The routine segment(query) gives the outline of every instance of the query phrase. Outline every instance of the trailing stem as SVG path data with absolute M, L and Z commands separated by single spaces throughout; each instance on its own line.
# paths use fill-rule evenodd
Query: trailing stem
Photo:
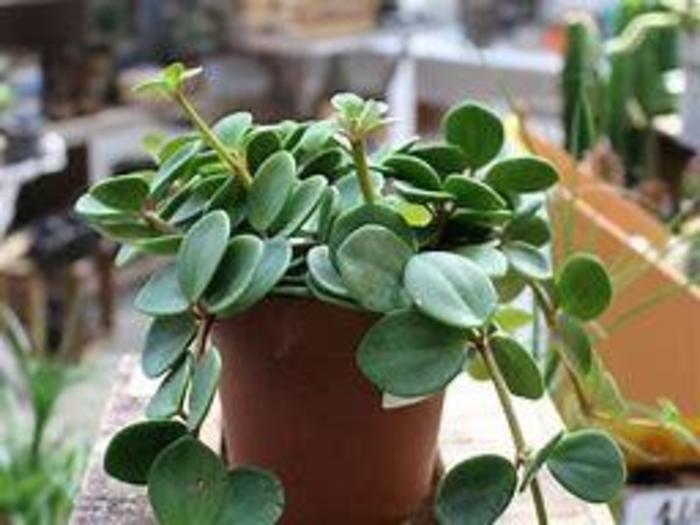
M 581 410 L 586 417 L 590 417 L 594 416 L 592 405 L 585 392 L 584 386 L 576 375 L 575 368 L 566 352 L 564 352 L 555 344 L 553 348 L 559 358 L 559 362 L 563 364 L 565 372 L 573 387 L 575 395 Z M 544 314 L 545 321 L 548 329 L 552 337 L 559 338 L 556 316 L 556 308 L 548 299 L 545 292 L 535 283 L 531 283 L 531 287 L 536 302 L 540 307 Z
M 239 179 L 243 187 L 247 190 L 251 187 L 253 180 L 249 172 L 244 159 L 229 151 L 199 114 L 181 90 L 177 90 L 174 94 L 174 98 L 193 124 L 204 138 L 207 143 L 229 167 L 234 175 Z
M 363 139 L 351 139 L 351 149 L 359 184 L 365 201 L 368 204 L 374 204 L 376 200 L 376 197 L 372 183 L 368 163 L 365 143 Z
M 484 337 L 478 346 L 478 350 L 492 379 L 501 405 L 505 415 L 516 450 L 516 468 L 520 468 L 530 460 L 530 450 L 528 446 L 513 406 L 507 386 L 496 361 L 492 354 L 487 337 Z M 539 525 L 548 525 L 548 520 L 545 505 L 538 479 L 534 477 L 530 484 L 533 501 Z

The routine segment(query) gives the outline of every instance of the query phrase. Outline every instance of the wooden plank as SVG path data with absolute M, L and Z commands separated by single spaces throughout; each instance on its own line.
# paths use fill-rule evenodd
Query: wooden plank
M 102 471 L 102 458 L 110 436 L 123 425 L 138 419 L 155 385 L 144 378 L 139 369 L 137 356 L 131 355 L 123 359 L 117 374 L 111 398 L 103 418 L 98 441 L 92 453 L 87 473 L 71 521 L 71 525 L 144 525 L 152 523 L 144 491 L 132 488 L 108 478 Z M 468 457 L 483 453 L 513 454 L 507 427 L 491 384 L 476 383 L 464 377 L 456 381 L 448 392 L 440 436 L 440 445 L 443 462 L 449 467 Z M 543 487 L 552 523 L 559 525 L 612 525 L 613 521 L 606 507 L 585 504 L 568 495 L 547 476 L 543 476 Z M 515 408 L 523 422 L 526 436 L 532 446 L 540 446 L 562 428 L 562 422 L 550 400 L 534 402 L 515 400 Z M 536 523 L 529 494 L 520 494 L 500 523 L 518 525 Z M 220 412 L 216 408 L 203 429 L 203 437 L 214 449 L 220 438 Z

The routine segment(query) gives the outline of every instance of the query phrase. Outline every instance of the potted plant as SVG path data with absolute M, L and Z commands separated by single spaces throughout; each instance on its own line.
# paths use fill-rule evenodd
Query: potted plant
M 146 487 L 156 517 L 164 525 L 238 523 L 398 523 L 432 500 L 431 481 L 436 473 L 437 434 L 444 389 L 463 370 L 494 383 L 518 451 L 514 457 L 487 455 L 467 459 L 442 477 L 434 498 L 436 518 L 443 524 L 493 524 L 518 491 L 531 490 L 540 524 L 548 521 L 538 479 L 544 465 L 567 490 L 586 501 L 605 502 L 616 496 L 625 478 L 622 456 L 613 441 L 599 431 L 562 432 L 540 451 L 529 448 L 511 404 L 511 395 L 534 399 L 544 396 L 543 378 L 533 357 L 507 330 L 514 324 L 513 292 L 530 286 L 539 296 L 548 316 L 566 315 L 572 323 L 588 321 L 603 313 L 611 298 L 610 280 L 597 258 L 576 254 L 557 277 L 539 246 L 547 242 L 550 227 L 536 215 L 558 174 L 551 164 L 534 156 L 507 156 L 503 124 L 493 112 L 470 101 L 453 108 L 443 120 L 444 142 L 425 144 L 416 140 L 368 156 L 367 137 L 387 124 L 385 104 L 344 93 L 333 98 L 334 119 L 320 122 L 255 125 L 249 113 L 227 115 L 210 128 L 186 96 L 186 81 L 200 72 L 175 63 L 139 89 L 173 98 L 195 129 L 164 144 L 149 144 L 158 168 L 101 181 L 77 202 L 76 209 L 98 230 L 124 244 L 117 257 L 121 265 L 143 254 L 161 255 L 166 265 L 149 279 L 136 298 L 136 308 L 153 318 L 143 356 L 144 373 L 163 382 L 147 408 L 147 420 L 125 428 L 114 437 L 105 454 L 105 470 L 117 479 Z M 223 408 L 226 461 L 202 444 L 196 437 L 218 387 Z M 382 396 L 402 398 L 401 408 L 383 409 Z

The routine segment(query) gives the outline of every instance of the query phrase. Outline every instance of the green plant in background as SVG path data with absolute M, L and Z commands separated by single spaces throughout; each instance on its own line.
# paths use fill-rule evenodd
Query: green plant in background
M 508 304 L 525 286 L 534 289 L 546 319 L 565 319 L 574 327 L 604 312 L 611 299 L 610 281 L 600 262 L 586 255 L 574 256 L 556 277 L 542 248 L 549 240 L 549 225 L 540 213 L 544 193 L 557 183 L 557 173 L 549 163 L 537 157 L 506 155 L 504 126 L 494 113 L 470 101 L 451 109 L 443 121 L 444 142 L 430 144 L 414 141 L 372 157 L 367 154 L 367 136 L 387 125 L 386 105 L 347 93 L 333 97 L 334 120 L 257 126 L 244 111 L 224 117 L 210 128 L 185 95 L 185 81 L 200 72 L 175 64 L 140 89 L 173 98 L 193 124 L 194 131 L 150 148 L 158 165 L 155 170 L 120 176 L 97 184 L 76 203 L 76 210 L 98 230 L 124 244 L 117 259 L 123 264 L 146 253 L 163 256 L 168 264 L 152 276 L 136 297 L 136 308 L 153 318 L 142 359 L 145 374 L 162 382 L 146 411 L 147 420 L 122 429 L 113 439 L 105 455 L 106 472 L 127 483 L 146 485 L 154 513 L 162 524 L 276 523 L 283 511 L 283 488 L 274 475 L 254 468 L 228 469 L 197 437 L 218 385 L 222 360 L 208 339 L 214 323 L 245 311 L 268 296 L 301 296 L 379 315 L 379 320 L 366 332 L 357 352 L 358 367 L 380 391 L 400 397 L 430 396 L 443 391 L 463 370 L 494 383 L 517 451 L 513 457 L 487 455 L 466 460 L 447 473 L 438 490 L 435 513 L 443 524 L 489 524 L 500 516 L 518 491 L 531 491 L 539 523 L 547 523 L 546 505 L 538 481 L 545 466 L 570 493 L 590 502 L 607 502 L 616 496 L 626 478 L 621 453 L 613 441 L 600 431 L 563 432 L 539 451 L 526 441 L 511 402 L 513 396 L 536 400 L 545 394 L 544 380 L 532 355 L 508 332 L 522 322 L 522 313 Z M 559 354 L 564 368 L 575 374 L 597 362 L 592 353 Z
M 67 522 L 83 461 L 82 451 L 63 448 L 47 442 L 46 433 L 47 426 L 55 411 L 56 402 L 69 382 L 69 373 L 63 364 L 36 357 L 28 338 L 17 318 L 6 306 L 0 306 L 0 323 L 4 336 L 4 347 L 9 348 L 12 359 L 12 369 L 2 378 L 3 388 L 0 392 L 0 437 L 0 523 L 23 525 L 59 525 Z M 23 416 L 28 413 L 30 420 L 28 424 Z
M 676 44 L 678 29 L 667 20 L 676 16 L 664 2 L 627 0 L 620 3 L 614 30 L 617 37 L 608 42 L 603 41 L 592 19 L 582 16 L 571 20 L 568 26 L 568 45 L 562 77 L 562 93 L 564 101 L 564 123 L 567 150 L 579 159 L 602 138 L 607 138 L 626 167 L 628 185 L 656 175 L 655 160 L 651 157 L 652 123 L 654 116 L 673 112 L 676 108 L 676 97 L 669 87 L 669 73 L 678 67 Z M 645 31 L 640 33 L 639 22 L 647 19 L 655 22 L 643 25 Z

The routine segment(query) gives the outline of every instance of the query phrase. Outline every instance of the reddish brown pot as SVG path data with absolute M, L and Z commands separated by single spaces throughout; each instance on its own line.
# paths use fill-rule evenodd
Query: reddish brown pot
M 275 298 L 268 300 L 246 313 L 217 325 L 213 337 L 224 358 L 221 392 L 227 449 L 230 462 L 235 465 L 256 465 L 273 471 L 280 477 L 285 487 L 286 505 L 283 523 L 289 525 L 393 525 L 418 511 L 429 495 L 436 459 L 438 430 L 442 407 L 442 396 L 436 396 L 420 404 L 389 411 L 381 409 L 381 396 L 361 374 L 355 363 L 355 351 L 364 333 L 376 321 L 373 317 L 312 300 Z

